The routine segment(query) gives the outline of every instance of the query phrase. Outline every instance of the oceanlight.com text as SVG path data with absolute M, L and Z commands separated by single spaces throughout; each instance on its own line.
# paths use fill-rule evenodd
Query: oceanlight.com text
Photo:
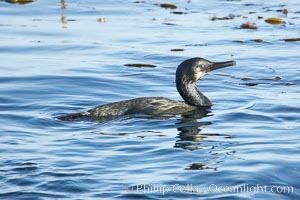
M 213 184 L 207 185 L 198 185 L 188 184 L 184 185 L 178 184 L 171 185 L 154 183 L 152 184 L 141 184 L 131 185 L 128 189 L 129 192 L 142 193 L 159 193 L 165 195 L 168 193 L 197 193 L 201 194 L 216 193 L 249 193 L 253 194 L 258 193 L 293 193 L 294 190 L 293 186 L 277 185 L 263 185 L 257 184 L 255 185 L 243 184 L 235 186 L 229 186 Z

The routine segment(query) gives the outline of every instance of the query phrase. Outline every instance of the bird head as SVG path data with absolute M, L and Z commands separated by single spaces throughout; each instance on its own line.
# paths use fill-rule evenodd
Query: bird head
M 205 75 L 207 73 L 214 70 L 226 67 L 235 65 L 237 63 L 234 61 L 216 62 L 212 62 L 202 58 L 196 57 L 197 58 L 193 58 L 183 61 L 178 67 L 176 73 L 176 80 L 178 79 L 182 79 L 185 81 L 191 82 L 195 82 Z

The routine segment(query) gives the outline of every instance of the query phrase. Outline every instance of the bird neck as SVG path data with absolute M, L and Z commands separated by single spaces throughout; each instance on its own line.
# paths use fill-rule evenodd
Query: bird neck
M 176 78 L 176 86 L 179 93 L 186 103 L 192 106 L 201 107 L 210 107 L 212 104 L 208 98 L 197 89 L 196 82 L 194 82 L 183 80 L 177 80 Z

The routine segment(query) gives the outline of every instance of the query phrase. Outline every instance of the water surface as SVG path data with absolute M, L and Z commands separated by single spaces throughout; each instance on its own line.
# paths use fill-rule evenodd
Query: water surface
M 175 10 L 159 7 L 160 1 L 66 1 L 56 2 L 39 0 L 26 4 L 14 4 L 0 0 L 0 56 L 1 60 L 0 71 L 0 151 L 0 199 L 111 199 L 156 198 L 176 199 L 187 198 L 210 199 L 250 199 L 254 198 L 295 199 L 300 197 L 299 170 L 300 137 L 299 132 L 300 113 L 299 98 L 300 71 L 299 42 L 286 42 L 281 39 L 299 37 L 299 3 L 295 1 L 206 1 L 169 1 L 177 6 Z M 92 122 L 64 122 L 54 119 L 59 115 L 87 110 L 101 104 L 143 96 L 162 96 L 177 100 L 181 99 L 175 88 L 174 77 L 177 64 L 190 57 L 203 57 L 213 61 L 237 60 L 237 66 L 224 69 L 211 73 L 198 82 L 198 86 L 214 103 L 212 109 L 192 115 L 180 115 L 169 118 L 124 117 L 104 123 Z M 263 22 L 268 17 L 280 17 L 285 23 L 274 25 Z M 258 30 L 240 29 L 240 25 L 249 21 L 256 24 Z M 158 67 L 128 67 L 123 65 L 134 63 L 151 64 Z M 229 187 L 249 188 L 238 192 L 230 192 Z M 230 20 L 211 20 L 212 17 L 226 17 L 235 16 Z M 267 191 L 254 191 L 257 186 L 267 187 Z M 289 11 L 287 15 L 281 12 L 284 7 Z M 260 43 L 253 40 L 262 39 Z M 182 51 L 171 51 L 178 48 Z

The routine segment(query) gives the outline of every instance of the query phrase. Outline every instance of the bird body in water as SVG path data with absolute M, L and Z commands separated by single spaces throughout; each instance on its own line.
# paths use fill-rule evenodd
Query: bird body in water
M 193 58 L 183 61 L 178 67 L 176 71 L 176 86 L 179 93 L 185 102 L 181 102 L 162 97 L 144 97 L 127 100 L 101 105 L 85 112 L 69 114 L 58 117 L 59 120 L 71 121 L 81 117 L 101 118 L 136 114 L 155 115 L 159 115 L 168 114 L 173 115 L 186 113 L 194 110 L 200 107 L 211 107 L 212 105 L 211 101 L 197 89 L 196 82 L 209 71 L 229 66 L 236 65 L 235 61 L 217 62 L 211 62 L 205 59 L 196 57 L 198 58 Z

